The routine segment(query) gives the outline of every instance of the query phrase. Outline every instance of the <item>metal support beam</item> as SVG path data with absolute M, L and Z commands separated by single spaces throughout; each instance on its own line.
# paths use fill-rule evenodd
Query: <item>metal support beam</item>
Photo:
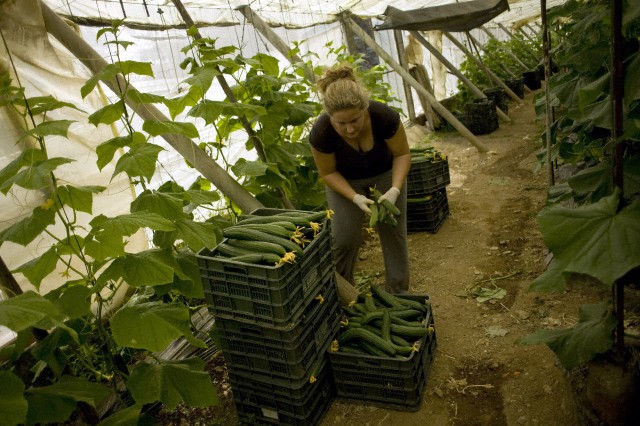
M 522 106 L 524 104 L 522 99 L 515 94 L 504 82 L 489 69 L 471 52 L 459 41 L 453 36 L 449 32 L 444 32 L 445 36 L 470 58 L 475 62 L 477 66 L 485 72 L 489 77 L 492 80 L 499 86 L 504 89 L 507 94 L 515 101 Z

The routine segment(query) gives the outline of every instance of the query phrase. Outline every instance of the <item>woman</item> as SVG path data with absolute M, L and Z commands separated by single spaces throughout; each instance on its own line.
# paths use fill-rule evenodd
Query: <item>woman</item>
M 386 289 L 393 293 L 407 293 L 409 286 L 409 268 L 407 244 L 406 209 L 406 178 L 412 162 L 405 132 L 398 113 L 383 103 L 370 100 L 370 94 L 357 78 L 351 65 L 342 64 L 326 70 L 322 77 L 318 79 L 317 86 L 325 112 L 319 116 L 310 133 L 310 140 L 313 156 L 320 175 L 326 185 L 328 207 L 335 212 L 332 222 L 333 249 L 337 272 L 352 283 L 359 249 L 363 241 L 362 226 L 366 214 L 371 214 L 370 206 L 375 201 L 368 197 L 370 188 L 374 187 L 382 193 L 381 199 L 386 199 L 397 206 L 401 213 L 396 227 L 383 223 L 377 225 L 384 258 Z

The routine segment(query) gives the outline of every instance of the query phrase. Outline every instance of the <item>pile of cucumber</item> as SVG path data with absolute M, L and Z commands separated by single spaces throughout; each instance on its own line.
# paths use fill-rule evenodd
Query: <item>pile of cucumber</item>
M 424 324 L 429 306 L 427 299 L 423 303 L 415 300 L 396 296 L 389 293 L 380 286 L 370 285 L 370 293 L 360 293 L 358 299 L 343 309 L 345 316 L 341 324 L 341 332 L 331 346 L 331 351 L 387 357 L 408 358 L 415 352 L 419 351 L 421 339 L 433 331 L 433 326 Z
M 435 163 L 441 161 L 443 161 L 447 159 L 446 155 L 432 147 L 414 147 L 410 149 L 412 163 L 417 162 L 426 162 Z
M 216 246 L 216 255 L 231 260 L 246 263 L 276 266 L 286 263 L 294 263 L 298 257 L 302 255 L 305 247 L 321 232 L 326 218 L 330 220 L 332 212 L 328 210 L 316 212 L 310 212 L 294 210 L 287 210 L 267 216 L 259 215 L 243 215 L 237 223 L 224 229 L 223 234 L 225 240 Z
M 376 203 L 370 205 L 371 214 L 369 218 L 369 228 L 372 229 L 379 223 L 386 223 L 392 226 L 397 226 L 397 221 L 396 217 L 400 215 L 400 210 L 394 204 L 387 200 L 379 201 L 380 196 L 382 195 L 381 192 L 374 187 L 369 188 L 370 195 Z

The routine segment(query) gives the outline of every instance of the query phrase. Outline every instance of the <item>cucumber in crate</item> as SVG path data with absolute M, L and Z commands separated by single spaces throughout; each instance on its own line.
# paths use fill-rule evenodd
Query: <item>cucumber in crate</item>
M 242 217 L 237 223 L 223 230 L 224 240 L 212 250 L 204 249 L 197 254 L 206 299 L 216 317 L 239 320 L 245 322 L 274 327 L 287 327 L 313 298 L 316 291 L 335 270 L 331 253 L 330 230 L 330 211 L 311 212 L 295 210 L 267 209 L 258 209 Z
M 427 295 L 393 295 L 378 286 L 370 286 L 370 293 L 361 293 L 352 305 L 343 309 L 344 313 L 341 330 L 327 354 L 334 376 L 338 398 L 359 403 L 406 411 L 418 411 L 434 357 L 436 346 L 436 338 L 430 300 Z

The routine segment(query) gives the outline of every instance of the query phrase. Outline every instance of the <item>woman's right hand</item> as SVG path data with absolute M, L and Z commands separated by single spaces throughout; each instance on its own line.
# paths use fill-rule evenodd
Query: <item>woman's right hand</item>
M 355 194 L 352 199 L 353 202 L 363 211 L 368 214 L 371 214 L 371 209 L 370 211 L 369 205 L 376 203 L 374 202 L 376 201 L 372 200 L 361 194 Z

